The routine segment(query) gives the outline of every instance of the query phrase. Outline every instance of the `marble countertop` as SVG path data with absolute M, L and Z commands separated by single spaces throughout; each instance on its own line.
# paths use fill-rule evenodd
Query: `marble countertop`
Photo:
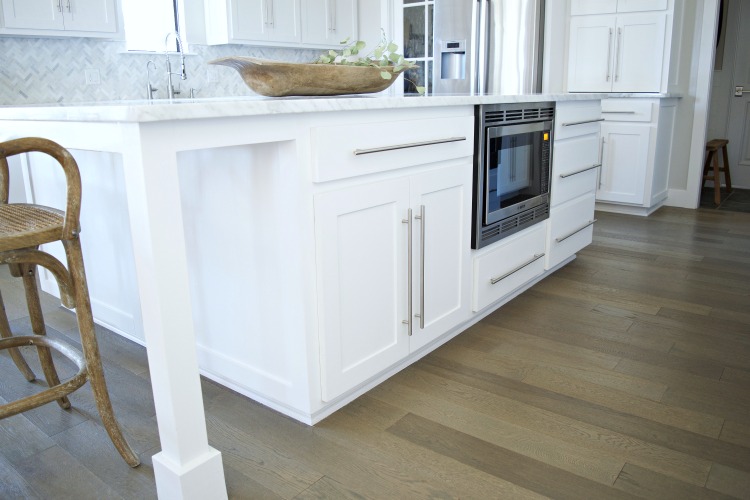
M 633 98 L 642 97 L 657 98 L 680 97 L 670 94 L 600 93 L 485 95 L 456 95 L 396 97 L 381 94 L 328 97 L 290 97 L 284 98 L 244 97 L 161 100 L 100 101 L 87 103 L 45 104 L 0 107 L 0 120 L 57 121 L 113 122 L 147 122 L 293 113 L 349 111 L 377 109 L 410 108 L 524 102 L 585 100 L 628 97 Z

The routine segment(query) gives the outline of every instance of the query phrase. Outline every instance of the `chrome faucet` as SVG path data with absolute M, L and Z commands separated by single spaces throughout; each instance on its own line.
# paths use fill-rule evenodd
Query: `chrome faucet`
M 175 31 L 167 34 L 164 41 L 165 45 L 166 66 L 167 72 L 168 86 L 167 90 L 169 99 L 173 99 L 175 95 L 180 93 L 180 91 L 175 91 L 172 81 L 172 75 L 180 76 L 181 81 L 187 79 L 185 64 L 185 59 L 182 41 L 179 32 Z M 170 36 L 174 36 L 177 43 L 177 49 L 180 55 L 180 73 L 173 73 L 169 56 L 169 48 L 168 44 Z
M 153 60 L 149 60 L 146 65 L 147 71 L 147 98 L 150 102 L 154 98 L 154 94 L 159 88 L 154 87 L 151 82 L 150 67 L 157 69 L 156 65 Z

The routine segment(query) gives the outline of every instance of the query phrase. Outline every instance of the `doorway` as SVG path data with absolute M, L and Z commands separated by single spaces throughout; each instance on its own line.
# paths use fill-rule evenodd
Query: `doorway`
M 744 203 L 750 211 L 750 0 L 721 0 L 721 15 L 719 36 L 717 42 L 707 132 L 707 140 L 715 138 L 724 138 L 729 140 L 729 165 L 731 174 L 732 186 L 739 189 L 727 199 L 738 198 L 734 202 Z M 735 92 L 736 86 L 742 86 L 745 92 Z M 707 186 L 711 186 L 712 182 L 706 182 Z

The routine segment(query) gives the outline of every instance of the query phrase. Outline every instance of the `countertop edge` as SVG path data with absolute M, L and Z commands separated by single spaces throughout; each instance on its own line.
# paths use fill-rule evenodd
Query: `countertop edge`
M 300 113 L 386 109 L 395 109 L 504 103 L 588 100 L 614 98 L 679 98 L 681 95 L 664 93 L 652 94 L 620 93 L 551 93 L 544 94 L 461 96 L 397 97 L 374 95 L 358 95 L 354 96 L 269 98 L 254 97 L 187 99 L 148 101 L 109 101 L 85 103 L 27 105 L 0 107 L 0 120 L 94 122 L 130 122 L 143 123 L 176 120 L 202 119 Z

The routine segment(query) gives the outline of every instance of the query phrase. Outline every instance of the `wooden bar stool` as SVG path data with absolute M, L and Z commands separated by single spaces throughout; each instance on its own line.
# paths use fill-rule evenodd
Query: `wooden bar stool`
M 0 264 L 8 264 L 12 275 L 23 278 L 30 318 L 34 335 L 13 336 L 0 298 L 0 350 L 8 349 L 14 362 L 26 379 L 32 382 L 35 376 L 17 348 L 23 346 L 36 346 L 49 388 L 40 392 L 0 406 L 0 419 L 32 409 L 55 400 L 65 409 L 71 406 L 66 396 L 90 381 L 96 405 L 104 426 L 117 450 L 131 467 L 139 466 L 140 461 L 126 441 L 115 418 L 107 388 L 96 338 L 79 237 L 79 223 L 81 196 L 80 174 L 76 162 L 67 150 L 49 140 L 38 138 L 23 138 L 0 143 Z M 8 157 L 29 152 L 45 153 L 55 159 L 64 171 L 67 187 L 65 211 L 38 205 L 8 203 L 9 181 Z M 66 307 L 75 308 L 83 354 L 71 344 L 46 337 L 36 278 L 36 266 L 43 266 L 51 272 L 59 285 L 62 302 Z M 51 348 L 77 364 L 78 372 L 70 379 L 60 383 L 50 352 Z M 39 250 L 40 245 L 60 240 L 65 250 L 67 267 L 50 254 Z
M 728 192 L 732 192 L 731 179 L 729 168 L 727 148 L 728 140 L 722 139 L 712 139 L 706 145 L 706 157 L 704 165 L 702 188 L 707 180 L 712 180 L 714 184 L 714 200 L 717 206 L 721 203 L 721 190 L 720 172 L 724 172 L 727 190 Z M 722 149 L 723 167 L 719 166 L 718 150 Z M 709 173 L 712 168 L 714 173 Z

